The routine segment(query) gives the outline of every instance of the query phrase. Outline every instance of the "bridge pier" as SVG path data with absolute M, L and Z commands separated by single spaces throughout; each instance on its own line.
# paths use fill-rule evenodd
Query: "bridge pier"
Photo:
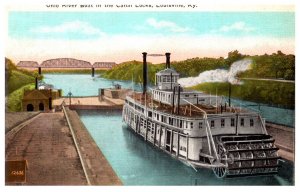
M 95 70 L 93 66 L 92 68 L 92 76 L 93 78 L 95 74 Z
M 35 77 L 35 88 L 37 91 L 38 87 L 38 79 L 39 78 Z
M 38 74 L 41 75 L 42 74 L 41 67 L 38 67 Z

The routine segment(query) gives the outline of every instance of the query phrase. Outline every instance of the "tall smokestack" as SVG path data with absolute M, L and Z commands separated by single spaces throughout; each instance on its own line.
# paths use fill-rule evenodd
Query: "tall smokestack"
M 231 83 L 229 81 L 229 91 L 228 95 L 229 99 L 229 107 L 231 107 Z
M 93 78 L 95 74 L 95 70 L 93 66 L 92 68 L 92 76 Z
M 141 53 L 143 54 L 143 94 L 145 94 L 147 90 L 147 58 L 146 60 L 147 56 L 147 53 L 145 52 Z
M 170 68 L 170 54 L 172 53 L 165 53 L 166 57 L 166 68 Z

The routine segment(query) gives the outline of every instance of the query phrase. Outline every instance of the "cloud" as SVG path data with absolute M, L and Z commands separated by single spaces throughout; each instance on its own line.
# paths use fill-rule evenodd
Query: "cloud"
M 225 25 L 216 30 L 211 31 L 214 32 L 226 32 L 224 33 L 233 31 L 246 32 L 250 32 L 255 30 L 256 29 L 245 24 L 247 23 L 244 22 L 236 22 L 230 25 Z
M 65 22 L 55 26 L 42 26 L 31 29 L 31 32 L 35 33 L 44 34 L 54 34 L 52 33 L 58 34 L 75 33 L 85 35 L 97 35 L 101 36 L 105 34 L 106 33 L 102 32 L 99 28 L 97 28 L 86 22 L 80 21 L 76 20 L 78 21 Z
M 157 20 L 153 18 L 150 18 L 146 20 L 147 25 L 154 27 L 156 29 L 164 29 L 168 30 L 172 32 L 179 33 L 187 32 L 191 30 L 191 29 L 187 27 L 183 27 L 179 26 L 175 23 L 170 21 L 160 20 L 162 21 L 157 21 Z

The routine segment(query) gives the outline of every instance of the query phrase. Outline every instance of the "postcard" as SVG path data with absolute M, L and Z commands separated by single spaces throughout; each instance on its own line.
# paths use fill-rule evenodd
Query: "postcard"
M 275 2 L 241 4 L 233 1 L 213 3 L 193 1 L 129 1 L 70 1 L 59 1 L 35 3 L 6 4 L 5 22 L 7 26 L 4 49 L 5 55 L 5 128 L 5 187 L 12 186 L 22 190 L 22 186 L 191 186 L 196 188 L 204 186 L 295 186 L 295 31 L 295 3 L 279 4 Z

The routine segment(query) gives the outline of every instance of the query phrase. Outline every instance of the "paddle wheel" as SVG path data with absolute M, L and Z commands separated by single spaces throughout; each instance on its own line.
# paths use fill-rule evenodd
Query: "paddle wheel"
M 276 174 L 278 171 L 278 159 L 280 158 L 277 153 L 278 149 L 274 144 L 274 139 L 269 135 L 250 135 L 246 136 L 220 136 L 216 138 L 217 147 L 218 153 L 220 157 L 219 162 L 214 162 L 224 165 L 222 166 L 213 168 L 215 175 L 220 178 L 224 177 L 245 176 L 253 175 L 272 174 Z

